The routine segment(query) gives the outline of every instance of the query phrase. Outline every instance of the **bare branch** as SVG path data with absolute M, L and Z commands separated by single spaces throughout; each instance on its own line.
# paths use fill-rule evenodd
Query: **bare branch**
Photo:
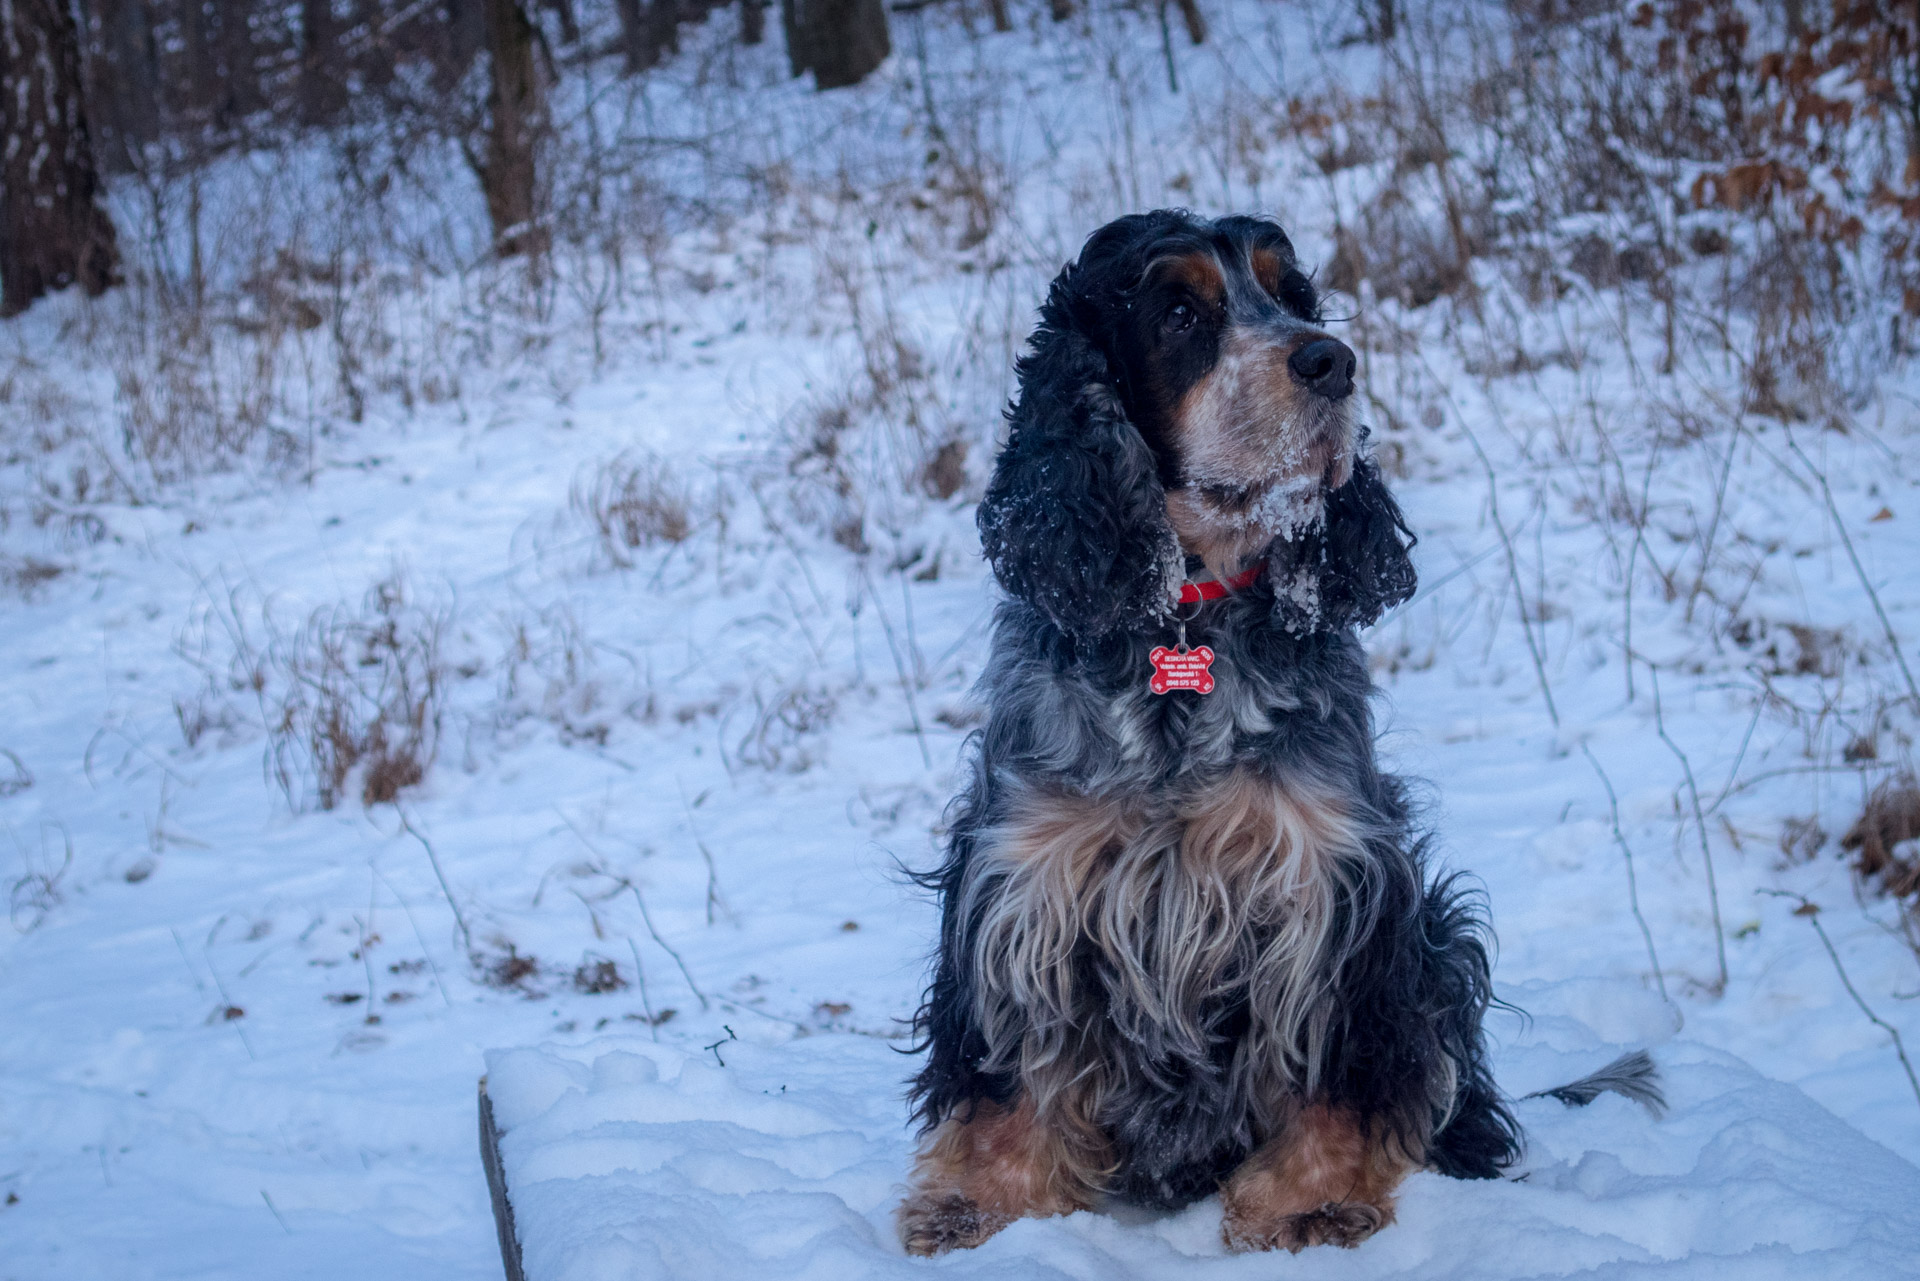
M 1833 498 L 1825 473 L 1813 464 L 1789 434 L 1788 447 L 1815 478 L 1832 521 L 1858 577 L 1871 603 L 1905 681 L 1910 697 L 1916 710 L 1920 710 L 1920 689 L 1902 651 L 1900 643 L 1878 594 L 1863 566 Z
M 1920 1080 L 1906 1051 L 1900 1031 L 1874 1013 L 1854 986 L 1831 940 L 1819 920 L 1819 907 L 1803 895 L 1775 889 L 1764 889 L 1759 891 L 1772 896 L 1796 899 L 1799 904 L 1793 913 L 1807 919 L 1819 937 L 1846 991 L 1870 1022 L 1888 1033 L 1918 1103 L 1920 1103 Z
M 1621 827 L 1617 797 L 1610 779 L 1584 740 L 1581 749 L 1598 776 L 1608 796 L 1611 828 L 1614 838 L 1623 856 L 1628 880 L 1630 908 L 1642 934 L 1656 983 L 1662 997 L 1676 1017 L 1676 1030 L 1684 1024 L 1684 1018 L 1668 992 L 1652 935 L 1639 903 L 1633 854 Z
M 475 954 L 470 929 L 448 883 L 434 849 L 430 842 L 411 822 L 404 809 L 396 802 L 394 807 L 399 817 L 402 829 L 413 836 L 423 847 L 461 933 L 465 952 L 470 960 Z
M 1724 995 L 1728 982 L 1728 970 L 1725 948 L 1725 935 L 1722 919 L 1714 864 L 1698 791 L 1688 757 L 1667 732 L 1664 722 L 1657 669 L 1648 664 L 1652 681 L 1657 733 L 1680 761 L 1693 812 L 1708 883 L 1715 935 L 1718 976 L 1712 991 L 1715 996 Z

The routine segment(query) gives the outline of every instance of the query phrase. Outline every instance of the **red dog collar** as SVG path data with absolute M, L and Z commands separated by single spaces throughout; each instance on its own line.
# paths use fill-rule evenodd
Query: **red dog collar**
M 1267 561 L 1261 560 L 1245 571 L 1226 580 L 1208 580 L 1201 582 L 1188 581 L 1183 585 L 1179 598 L 1179 604 L 1191 604 L 1221 599 L 1232 593 L 1250 586 L 1266 568 Z

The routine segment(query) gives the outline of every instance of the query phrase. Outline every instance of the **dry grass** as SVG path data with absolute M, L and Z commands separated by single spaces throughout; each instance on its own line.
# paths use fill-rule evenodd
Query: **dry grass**
M 283 632 L 266 606 L 248 607 L 238 592 L 205 611 L 176 648 L 204 672 L 206 684 L 197 698 L 176 701 L 176 717 L 190 748 L 213 728 L 230 728 L 241 719 L 242 700 L 251 702 L 255 725 L 266 733 L 266 770 L 295 809 L 331 809 L 353 794 L 366 806 L 389 803 L 423 782 L 438 753 L 449 673 L 441 653 L 447 613 L 413 602 L 405 579 L 396 572 L 375 585 L 358 606 L 319 609 L 298 629 Z
M 1920 847 L 1911 843 L 1920 838 L 1920 785 L 1912 775 L 1904 775 L 1881 782 L 1870 794 L 1858 819 L 1840 840 L 1842 849 L 1851 852 L 1853 869 L 1862 878 L 1878 885 L 1888 895 L 1908 901 L 1909 910 L 1920 905 Z
M 9 902 L 10 921 L 18 932 L 27 933 L 38 927 L 54 909 L 64 901 L 63 880 L 73 866 L 74 850 L 71 836 L 62 827 L 42 827 L 37 851 L 15 841 L 27 870 L 10 885 Z
M 838 708 L 838 698 L 826 688 L 802 682 L 765 697 L 755 692 L 752 724 L 735 746 L 734 762 L 774 771 L 803 773 L 819 761 L 822 750 L 818 737 L 831 725 Z
M 578 992 L 589 995 L 607 994 L 623 990 L 630 986 L 630 982 L 620 973 L 617 963 L 609 959 L 590 955 L 575 969 L 572 978 L 573 987 Z
M 477 955 L 473 958 L 479 969 L 481 981 L 488 986 L 501 990 L 519 991 L 531 997 L 541 995 L 532 986 L 542 973 L 542 964 L 536 956 L 520 954 L 512 941 L 496 940 L 496 951 L 490 955 Z
M 359 797 L 365 806 L 393 802 L 403 790 L 420 785 L 436 757 L 441 729 L 443 687 L 447 678 L 440 651 L 445 616 L 413 606 L 399 576 L 375 585 L 358 611 L 318 611 L 281 654 L 283 680 L 276 721 L 269 729 L 275 776 L 291 801 L 304 790 L 323 809 L 333 809 L 357 777 Z
M 690 487 L 665 461 L 651 455 L 639 456 L 623 453 L 587 470 L 572 486 L 570 508 L 593 527 L 604 555 L 619 569 L 632 568 L 636 553 L 660 543 L 677 544 L 686 540 L 695 529 L 694 500 Z
M 562 743 L 587 743 L 604 748 L 619 720 L 649 723 L 658 716 L 657 700 L 644 673 L 625 651 L 596 642 L 566 604 L 555 604 L 533 614 L 513 617 L 506 623 L 507 650 L 496 666 L 498 673 L 497 697 L 489 713 L 495 732 L 507 732 L 531 717 L 553 725 Z
M 33 555 L 18 557 L 0 555 L 0 583 L 25 597 L 31 597 L 43 586 L 61 577 L 68 572 L 68 567 Z

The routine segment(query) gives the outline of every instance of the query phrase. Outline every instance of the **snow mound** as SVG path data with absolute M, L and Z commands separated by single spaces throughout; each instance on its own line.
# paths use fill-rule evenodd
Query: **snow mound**
M 1678 1041 L 1657 1050 L 1672 1110 L 1662 1121 L 1612 1095 L 1578 1111 L 1544 1099 L 1520 1104 L 1530 1155 L 1511 1181 L 1460 1182 L 1420 1173 L 1404 1185 L 1397 1223 L 1353 1252 L 1322 1248 L 1294 1257 L 1224 1255 L 1218 1241 L 1219 1204 L 1211 1199 L 1174 1216 L 1084 1214 L 1017 1223 L 981 1247 L 930 1263 L 903 1255 L 890 1224 L 912 1150 L 898 1091 L 909 1062 L 882 1040 L 822 1034 L 774 1047 L 729 1043 L 702 1057 L 661 1045 L 605 1040 L 582 1046 L 497 1051 L 488 1056 L 489 1086 L 529 1281 L 635 1281 L 642 1278 L 818 1278 L 822 1281 L 904 1277 L 1157 1278 L 1296 1276 L 1497 1280 L 1541 1277 L 1862 1281 L 1910 1274 L 1920 1247 L 1920 1170 L 1839 1120 L 1792 1085 L 1766 1079 L 1729 1054 Z M 1505 1065 L 1516 1079 L 1558 1069 L 1564 1056 L 1518 1050 Z

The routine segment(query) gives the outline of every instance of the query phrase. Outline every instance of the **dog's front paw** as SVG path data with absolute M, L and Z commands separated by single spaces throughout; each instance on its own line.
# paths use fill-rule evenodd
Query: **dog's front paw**
M 1386 1225 L 1388 1218 L 1378 1207 L 1358 1202 L 1329 1202 L 1312 1211 L 1286 1216 L 1277 1222 L 1251 1223 L 1230 1212 L 1223 1221 L 1221 1234 L 1228 1249 L 1240 1252 L 1279 1249 L 1296 1253 L 1309 1246 L 1327 1244 L 1351 1249 Z
M 1276 1243 L 1295 1253 L 1308 1246 L 1327 1244 L 1351 1249 L 1384 1226 L 1385 1217 L 1377 1207 L 1359 1202 L 1329 1202 L 1313 1211 L 1290 1216 L 1279 1225 Z
M 908 1198 L 897 1211 L 896 1219 L 901 1241 L 909 1255 L 930 1256 L 961 1248 L 971 1248 L 980 1244 L 1011 1222 L 1011 1216 L 983 1209 L 960 1192 L 917 1192 Z

